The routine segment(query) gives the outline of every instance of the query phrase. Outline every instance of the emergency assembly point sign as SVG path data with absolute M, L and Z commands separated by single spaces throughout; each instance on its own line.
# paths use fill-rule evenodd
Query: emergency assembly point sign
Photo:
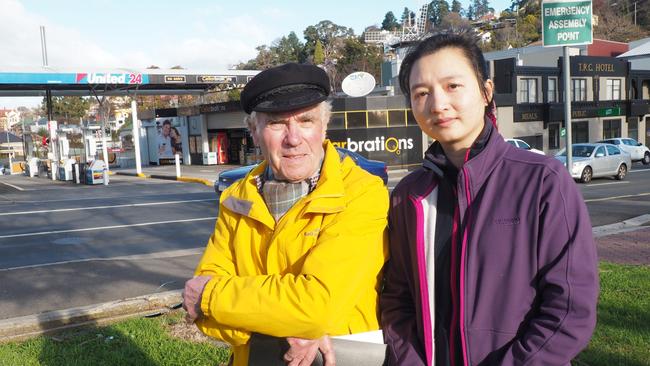
M 543 46 L 560 46 L 590 44 L 592 43 L 592 1 L 572 1 L 553 0 L 542 2 Z

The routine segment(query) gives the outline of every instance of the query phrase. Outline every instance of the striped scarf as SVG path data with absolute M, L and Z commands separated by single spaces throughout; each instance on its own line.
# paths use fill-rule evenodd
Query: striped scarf
M 271 214 L 277 223 L 286 213 L 291 207 L 303 197 L 310 193 L 315 188 L 320 177 L 320 170 L 313 176 L 301 182 L 293 183 L 276 180 L 269 166 L 264 173 L 256 177 L 256 182 L 258 190 L 261 194 Z

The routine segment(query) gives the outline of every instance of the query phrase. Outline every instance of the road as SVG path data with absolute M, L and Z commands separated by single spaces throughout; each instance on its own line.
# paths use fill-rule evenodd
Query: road
M 98 303 L 181 288 L 185 280 L 190 277 L 211 232 L 217 212 L 217 197 L 212 188 L 200 184 L 120 176 L 112 176 L 109 186 L 80 186 L 38 178 L 18 176 L 0 176 L 0 319 Z M 585 199 L 594 226 L 609 224 L 650 213 L 650 167 L 634 163 L 634 168 L 623 182 L 610 179 L 594 179 L 591 183 L 578 185 Z M 398 180 L 393 177 L 389 182 L 390 189 Z
M 68 308 L 179 288 L 190 277 L 211 232 L 217 213 L 217 197 L 211 187 L 165 180 L 144 180 L 132 177 L 114 176 L 108 186 L 78 186 L 36 178 L 13 176 L 2 178 L 0 186 L 0 293 L 0 318 L 31 314 L 43 311 Z

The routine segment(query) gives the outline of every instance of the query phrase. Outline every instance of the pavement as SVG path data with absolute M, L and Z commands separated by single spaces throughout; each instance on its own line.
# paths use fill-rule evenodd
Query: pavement
M 164 313 L 180 307 L 181 290 L 171 291 L 76 308 L 60 310 L 2 320 L 0 322 L 0 342 L 19 340 L 43 334 L 48 334 L 61 330 L 91 324 L 102 324 L 130 317 Z M 622 222 L 593 228 L 599 260 L 621 264 L 650 266 L 650 215 L 644 215 Z M 181 166 L 181 179 L 177 179 L 175 166 L 156 166 L 143 168 L 141 177 L 152 179 L 167 179 L 201 183 L 211 186 L 220 172 L 238 166 L 232 165 L 218 165 L 214 166 Z M 408 170 L 389 170 L 389 186 L 393 186 L 406 174 Z M 135 169 L 112 169 L 113 174 L 137 176 Z
M 214 181 L 218 178 L 219 173 L 223 171 L 239 167 L 242 165 L 235 165 L 227 164 L 225 165 L 181 165 L 181 171 L 180 178 L 176 176 L 176 165 L 151 166 L 143 167 L 141 175 L 138 175 L 135 168 L 110 168 L 113 174 L 133 176 L 139 176 L 143 178 L 175 180 L 200 183 L 210 186 L 213 186 Z M 404 176 L 409 172 L 405 169 L 398 169 L 388 168 L 388 186 L 391 188 Z

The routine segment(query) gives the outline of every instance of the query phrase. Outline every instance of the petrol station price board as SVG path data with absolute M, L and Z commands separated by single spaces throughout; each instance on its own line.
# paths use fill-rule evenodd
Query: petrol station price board
M 547 0 L 542 2 L 542 24 L 543 46 L 547 47 L 576 45 L 591 44 L 593 39 L 592 16 L 592 1 L 574 1 L 552 0 Z

